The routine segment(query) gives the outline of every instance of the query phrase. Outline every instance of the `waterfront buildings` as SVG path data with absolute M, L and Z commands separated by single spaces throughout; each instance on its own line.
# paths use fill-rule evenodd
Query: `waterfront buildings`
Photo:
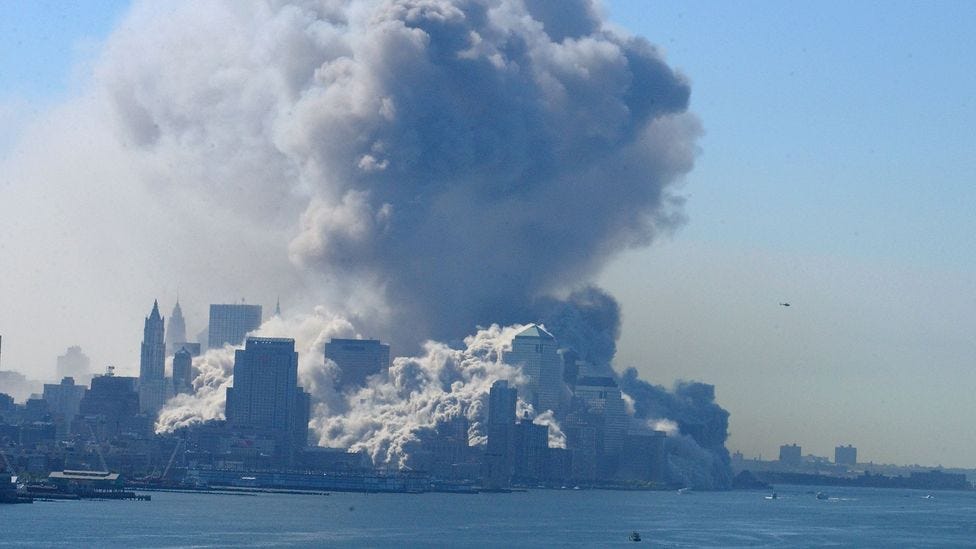
M 841 465 L 854 466 L 857 464 L 857 448 L 849 444 L 846 446 L 839 446 L 835 448 L 834 460 L 835 464 Z
M 365 385 L 366 377 L 388 370 L 390 365 L 390 347 L 378 340 L 366 339 L 332 339 L 325 346 L 324 355 L 326 359 L 331 359 L 336 363 L 340 370 L 336 386 L 342 388 Z
M 44 384 L 43 399 L 47 402 L 49 412 L 53 421 L 57 427 L 58 437 L 64 439 L 70 431 L 70 427 L 79 410 L 81 402 L 87 390 L 84 385 L 76 385 L 73 377 L 64 377 L 59 384 Z
M 802 460 L 801 451 L 801 447 L 794 443 L 793 444 L 780 446 L 779 455 L 779 462 L 784 465 L 795 466 L 799 466 Z
M 486 482 L 489 487 L 497 489 L 507 487 L 510 483 L 514 469 L 517 390 L 509 387 L 507 380 L 498 380 L 492 384 L 489 394 L 489 404 L 487 426 L 487 446 L 485 455 L 486 467 Z
M 73 430 L 86 436 L 93 434 L 97 440 L 104 440 L 125 433 L 142 433 L 147 420 L 138 418 L 140 406 L 140 396 L 136 389 L 137 378 L 117 376 L 110 370 L 108 374 L 93 377 L 90 388 L 80 402 L 76 424 L 80 421 L 80 425 L 73 426 Z
M 235 304 L 210 304 L 208 335 L 207 338 L 208 348 L 219 348 L 226 344 L 237 346 L 244 342 L 247 333 L 259 328 L 262 321 L 262 309 L 260 305 Z

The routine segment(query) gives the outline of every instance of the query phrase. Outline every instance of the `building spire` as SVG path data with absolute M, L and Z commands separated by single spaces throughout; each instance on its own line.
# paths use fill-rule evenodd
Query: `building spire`
M 154 304 L 149 318 L 152 319 L 160 319 L 161 317 L 158 306 L 158 300 L 154 300 Z
M 274 312 L 274 316 L 280 317 L 281 316 L 280 303 L 280 295 L 276 300 L 276 307 Z

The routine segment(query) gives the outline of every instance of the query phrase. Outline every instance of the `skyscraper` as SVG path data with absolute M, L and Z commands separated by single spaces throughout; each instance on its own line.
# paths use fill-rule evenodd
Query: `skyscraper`
M 110 369 L 110 373 L 92 378 L 90 390 L 86 392 L 79 405 L 79 416 L 85 416 L 83 420 L 87 427 L 77 431 L 83 434 L 96 433 L 99 439 L 120 434 L 125 431 L 131 431 L 137 428 L 138 422 L 136 418 L 140 408 L 140 397 L 135 388 L 136 378 L 114 376 Z
M 175 394 L 184 393 L 188 394 L 193 392 L 191 368 L 192 364 L 192 354 L 186 347 L 182 347 L 175 352 L 173 360 L 173 389 Z
M 180 305 L 178 298 L 173 309 L 166 331 L 166 349 L 168 354 L 173 354 L 179 349 L 181 344 L 187 342 L 185 322 Z
M 574 393 L 584 404 L 588 413 L 597 420 L 601 444 L 599 448 L 601 454 L 608 456 L 618 455 L 622 449 L 629 422 L 621 392 L 615 381 L 610 377 L 587 377 L 578 378 Z
M 208 348 L 221 348 L 225 343 L 237 346 L 244 342 L 247 333 L 260 327 L 262 320 L 262 307 L 258 305 L 236 304 L 210 304 L 208 336 Z
M 73 377 L 64 377 L 60 384 L 45 384 L 43 390 L 43 399 L 48 402 L 48 407 L 53 419 L 57 426 L 58 437 L 63 439 L 68 435 L 72 423 L 79 410 L 80 403 L 87 390 L 84 385 L 76 385 Z
M 294 339 L 248 337 L 244 349 L 237 350 L 235 355 L 233 388 L 227 388 L 226 415 L 228 424 L 234 428 L 257 432 L 274 438 L 281 456 L 306 445 L 309 416 L 309 396 L 297 383 L 298 353 L 294 351 Z
M 492 384 L 489 394 L 489 403 L 487 429 L 487 446 L 486 450 L 487 480 L 488 488 L 503 488 L 509 485 L 514 469 L 517 390 L 509 387 L 507 380 L 498 380 Z
M 557 352 L 557 343 L 554 337 L 540 326 L 531 324 L 513 338 L 511 350 L 503 353 L 503 360 L 510 365 L 520 367 L 529 380 L 524 387 L 524 400 L 530 402 L 538 414 L 549 410 L 558 411 L 563 384 L 563 366 L 561 357 Z
M 324 352 L 325 358 L 333 360 L 339 367 L 340 373 L 337 384 L 340 388 L 364 385 L 368 376 L 388 370 L 390 365 L 390 347 L 377 340 L 343 339 L 333 339 L 326 344 Z
M 66 353 L 57 357 L 57 367 L 56 369 L 58 378 L 70 377 L 77 381 L 81 381 L 90 377 L 90 360 L 82 351 L 81 346 L 72 346 L 67 348 Z
M 164 320 L 159 313 L 158 302 L 154 301 L 153 309 L 144 324 L 144 335 L 141 351 L 139 385 L 140 411 L 151 415 L 157 413 L 169 396 L 169 386 L 165 381 L 164 376 L 165 372 L 164 367 L 166 353 L 164 335 Z

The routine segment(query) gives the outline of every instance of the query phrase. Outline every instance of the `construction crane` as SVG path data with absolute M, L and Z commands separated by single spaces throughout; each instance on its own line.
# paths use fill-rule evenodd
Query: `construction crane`
M 102 452 L 98 438 L 90 422 L 87 425 L 90 432 L 95 443 L 97 454 L 100 460 L 100 464 L 102 468 L 102 471 L 109 472 L 108 468 Z
M 161 481 L 166 479 L 173 464 L 178 451 L 183 445 L 184 441 L 180 438 L 175 445 L 173 450 L 170 456 L 167 464 L 160 478 Z

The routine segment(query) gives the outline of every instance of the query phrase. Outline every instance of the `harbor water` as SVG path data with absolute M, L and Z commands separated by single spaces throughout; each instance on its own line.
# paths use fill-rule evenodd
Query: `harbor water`
M 267 493 L 231 494 L 153 492 L 151 502 L 83 500 L 0 506 L 0 546 L 131 547 L 317 546 L 430 547 L 594 547 L 617 546 L 686 547 L 796 547 L 813 546 L 900 547 L 972 547 L 976 542 L 976 492 L 923 492 L 910 489 L 778 487 L 775 500 L 769 492 L 646 492 L 587 490 L 535 490 L 513 493 L 455 494 L 383 494 L 333 493 L 329 495 L 271 494 Z M 637 544 L 628 539 L 635 530 L 643 540 Z M 817 499 L 816 491 L 826 492 L 826 499 Z

